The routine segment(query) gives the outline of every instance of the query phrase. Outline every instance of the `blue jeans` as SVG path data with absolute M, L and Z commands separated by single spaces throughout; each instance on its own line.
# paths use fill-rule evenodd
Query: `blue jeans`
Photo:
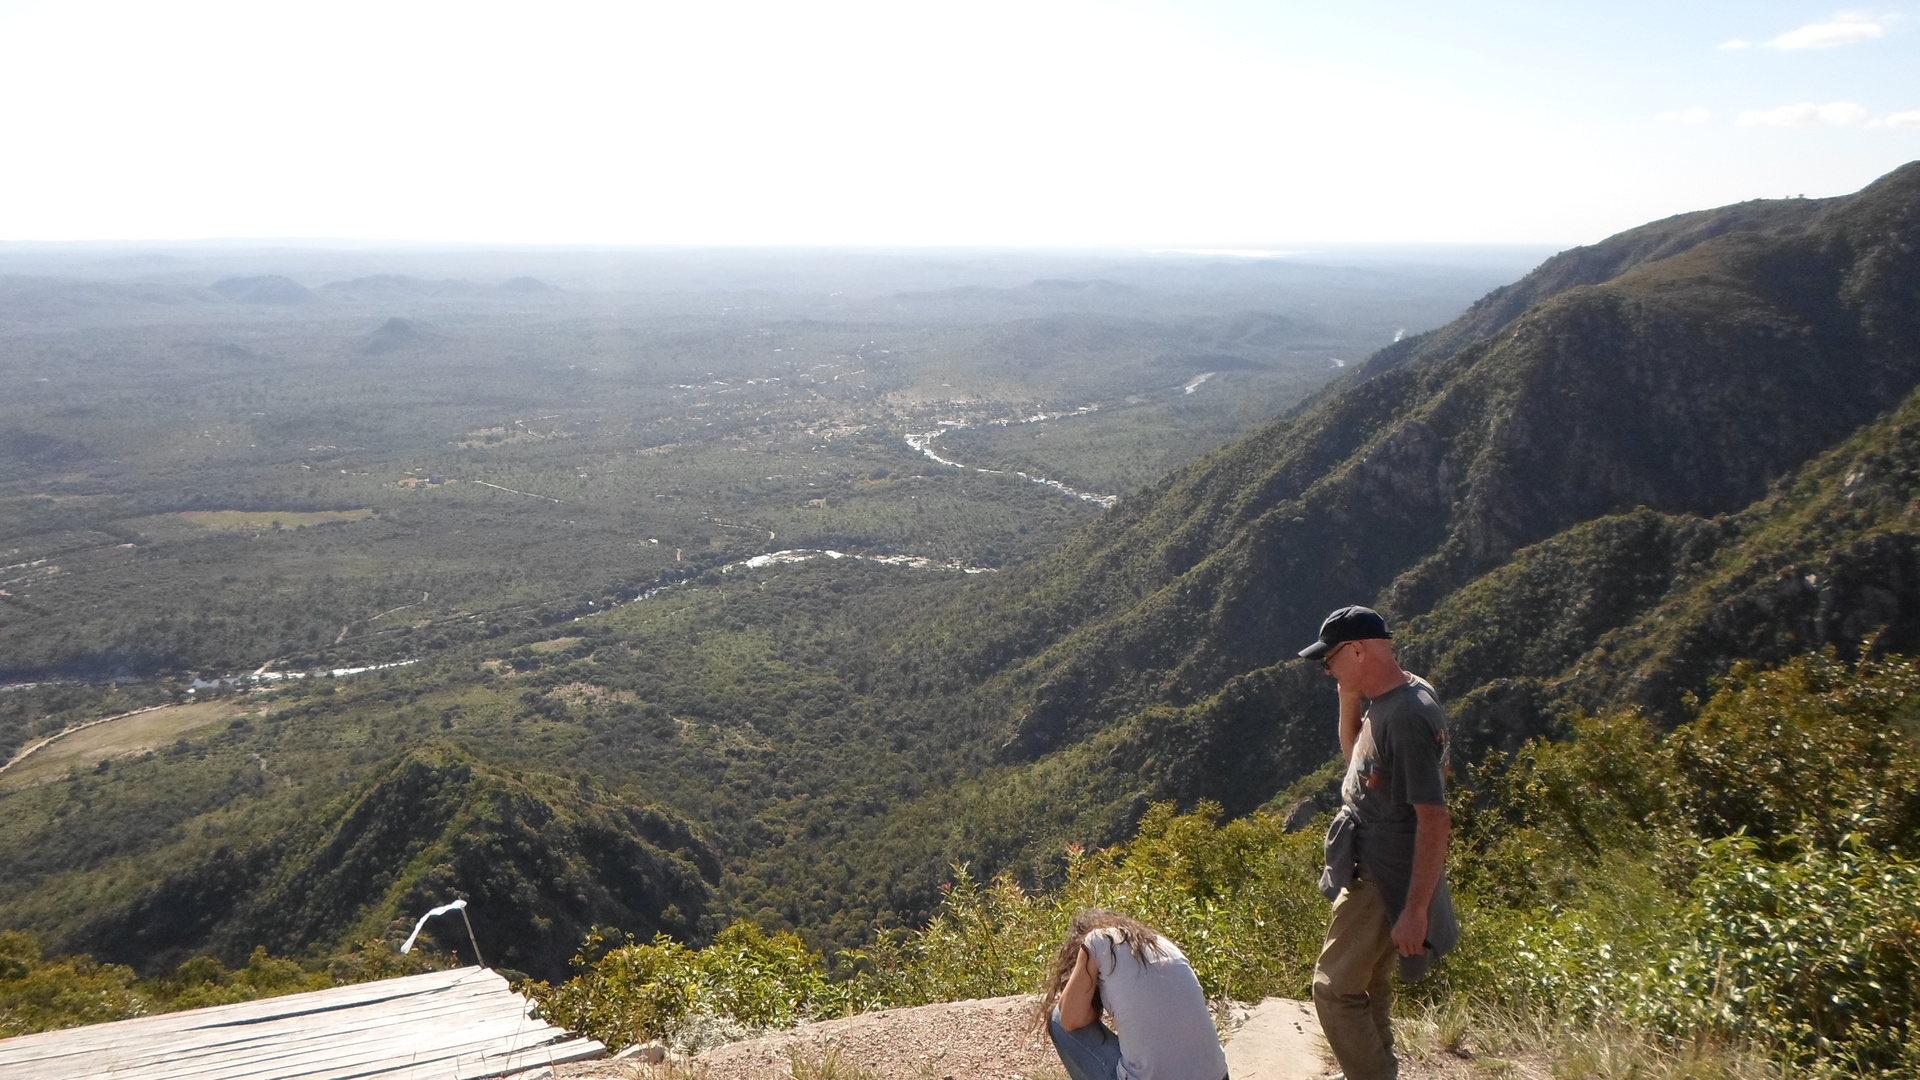
M 1071 1080 L 1116 1080 L 1121 1056 L 1120 1044 L 1116 1035 L 1098 1020 L 1080 1029 L 1068 1030 L 1060 1022 L 1058 1009 L 1055 1009 L 1049 1023 L 1049 1033 Z

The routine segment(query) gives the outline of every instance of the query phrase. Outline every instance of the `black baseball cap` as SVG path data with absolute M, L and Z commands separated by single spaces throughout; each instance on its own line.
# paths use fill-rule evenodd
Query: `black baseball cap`
M 1382 617 L 1374 609 L 1355 605 L 1339 609 L 1330 614 L 1321 625 L 1318 640 L 1297 653 L 1300 657 L 1312 659 L 1320 657 L 1336 646 L 1347 642 L 1374 639 L 1391 639 L 1391 635 Z

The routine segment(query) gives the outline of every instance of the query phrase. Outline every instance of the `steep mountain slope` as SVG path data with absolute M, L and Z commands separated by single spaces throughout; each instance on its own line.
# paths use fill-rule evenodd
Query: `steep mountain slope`
M 1401 622 L 1434 611 L 1449 595 L 1527 548 L 1584 522 L 1645 507 L 1654 514 L 1708 516 L 1736 510 L 1903 398 L 1920 378 L 1920 165 L 1908 165 L 1853 196 L 1816 203 L 1749 204 L 1660 222 L 1557 260 L 1432 337 L 1436 345 L 1374 362 L 1362 378 L 1158 485 L 1081 535 L 1042 565 L 980 588 L 971 602 L 996 611 L 993 629 L 966 648 L 962 669 L 1009 711 L 1006 757 L 1019 762 L 1076 744 L 1094 772 L 1114 772 L 1117 788 L 1220 797 L 1242 809 L 1313 766 L 1332 748 L 1323 676 L 1290 658 L 1330 608 L 1370 600 Z M 1637 585 L 1608 583 L 1580 643 L 1667 591 L 1658 573 Z M 1689 562 L 1715 547 L 1712 522 L 1661 525 L 1641 540 Z M 1632 538 L 1649 530 L 1630 519 L 1597 528 L 1596 551 L 1632 564 Z M 1572 559 L 1586 573 L 1606 575 L 1583 552 Z M 1710 663 L 1673 685 L 1697 686 Z
M 1770 664 L 1829 645 L 1849 655 L 1868 643 L 1880 652 L 1913 653 L 1920 643 L 1920 391 L 1896 409 L 1815 461 L 1746 510 L 1713 519 L 1641 509 L 1584 523 L 1521 551 L 1507 564 L 1452 594 L 1433 611 L 1409 622 L 1400 635 L 1404 659 L 1453 697 L 1456 725 L 1470 749 L 1507 748 L 1568 707 L 1591 711 L 1633 705 L 1669 721 L 1685 715 L 1684 698 L 1741 659 Z

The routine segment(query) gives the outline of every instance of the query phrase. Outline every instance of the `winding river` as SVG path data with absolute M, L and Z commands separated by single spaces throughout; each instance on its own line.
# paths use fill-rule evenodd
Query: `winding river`
M 942 456 L 933 449 L 933 441 L 950 431 L 971 426 L 963 421 L 941 421 L 939 429 L 931 432 L 905 435 L 905 440 L 908 446 L 935 463 L 963 470 L 995 475 L 1012 475 L 1028 481 L 1055 489 L 1067 495 L 1110 509 L 1119 500 L 1117 495 L 1092 493 L 1079 490 L 1059 481 L 1015 470 L 1000 470 L 971 466 Z M 1043 415 L 1021 423 L 1030 423 L 1049 418 Z M 1083 408 L 1080 412 L 1093 411 Z

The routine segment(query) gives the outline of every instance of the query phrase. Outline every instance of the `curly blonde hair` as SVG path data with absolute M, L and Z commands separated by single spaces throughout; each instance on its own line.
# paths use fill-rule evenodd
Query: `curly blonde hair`
M 1075 967 L 1087 936 L 1094 931 L 1108 929 L 1115 930 L 1120 941 L 1128 946 L 1137 960 L 1145 962 L 1144 950 L 1155 947 L 1164 936 L 1154 928 L 1122 913 L 1101 909 L 1088 909 L 1077 912 L 1069 924 L 1068 935 L 1056 952 L 1042 988 L 1042 999 L 1034 1015 L 1035 1028 L 1044 1029 Z M 1097 1017 L 1104 1007 L 1096 984 L 1093 1002 L 1094 1013 Z

